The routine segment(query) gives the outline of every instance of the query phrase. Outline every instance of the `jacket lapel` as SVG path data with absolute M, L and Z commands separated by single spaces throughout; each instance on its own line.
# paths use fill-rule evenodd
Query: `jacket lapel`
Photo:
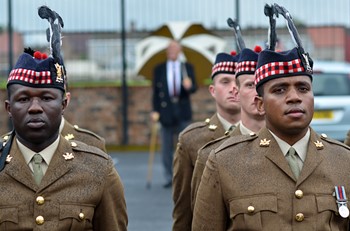
M 298 180 L 298 184 L 300 184 L 311 175 L 314 171 L 320 164 L 323 160 L 323 157 L 319 150 L 316 147 L 316 142 L 321 140 L 315 132 L 310 128 L 310 140 L 308 146 L 306 158 Z M 323 149 L 323 148 L 324 147 L 320 148 Z
M 214 140 L 218 138 L 219 137 L 224 136 L 225 130 L 218 117 L 216 113 L 210 118 L 210 121 L 208 126 L 213 125 L 217 126 L 216 127 L 216 129 L 212 130 L 211 136 L 211 140 Z M 209 128 L 210 130 L 210 127 Z
M 16 180 L 29 188 L 33 189 L 35 192 L 38 188 L 38 186 L 35 182 L 33 177 L 32 172 L 29 167 L 26 163 L 24 158 L 18 147 L 15 137 L 9 154 L 12 158 L 10 162 L 6 165 L 4 170 L 6 174 L 10 176 Z
M 70 170 L 73 166 L 74 158 L 69 160 L 66 160 L 63 155 L 69 153 L 73 153 L 70 142 L 66 141 L 62 135 L 57 149 L 53 156 L 51 161 L 45 174 L 40 185 L 40 189 L 44 189 L 46 187 L 50 185 L 59 179 L 64 175 L 70 171 Z
M 260 148 L 260 149 L 266 157 L 270 160 L 291 178 L 295 181 L 295 178 L 288 164 L 288 163 L 277 142 L 267 128 L 263 128 L 259 133 L 260 143 L 259 142 Z M 270 141 L 268 146 L 265 141 Z

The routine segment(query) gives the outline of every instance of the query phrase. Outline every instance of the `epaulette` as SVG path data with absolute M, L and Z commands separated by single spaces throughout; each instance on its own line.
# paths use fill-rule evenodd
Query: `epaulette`
M 91 146 L 79 141 L 75 140 L 71 140 L 69 141 L 73 150 L 78 151 L 86 152 L 100 156 L 106 159 L 110 158 L 108 154 L 104 152 L 100 149 L 94 146 Z
M 74 129 L 79 132 L 85 133 L 93 136 L 100 140 L 103 140 L 103 138 L 95 133 L 87 129 L 80 128 L 78 125 L 73 125 Z
M 225 135 L 223 136 L 222 136 L 213 140 L 212 140 L 208 142 L 204 145 L 203 145 L 201 149 L 203 149 L 209 146 L 211 146 L 211 145 L 221 141 L 230 137 L 229 135 Z
M 210 127 L 209 122 L 210 124 L 210 119 L 208 118 L 204 121 L 200 121 L 192 123 L 185 128 L 181 133 L 180 135 L 182 135 L 192 130 L 204 127 L 209 125 Z
M 228 138 L 225 142 L 216 149 L 215 148 L 215 152 L 217 152 L 239 143 L 249 142 L 259 137 L 258 136 L 256 133 L 252 133 L 248 135 L 242 135 L 232 136 Z
M 350 147 L 347 145 L 339 141 L 328 137 L 326 134 L 322 133 L 320 136 L 321 139 L 329 143 L 341 146 L 349 150 L 350 150 Z

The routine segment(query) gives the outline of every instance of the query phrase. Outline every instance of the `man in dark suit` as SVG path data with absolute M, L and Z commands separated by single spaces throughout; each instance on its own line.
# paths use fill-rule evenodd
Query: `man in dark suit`
M 197 88 L 195 78 L 193 67 L 188 63 L 184 63 L 179 60 L 179 55 L 181 51 L 181 45 L 176 41 L 171 41 L 166 51 L 167 53 L 167 61 L 157 66 L 154 71 L 153 90 L 153 99 L 152 97 L 153 111 L 151 114 L 151 119 L 155 122 L 159 120 L 161 127 L 161 146 L 162 160 L 165 173 L 166 182 L 164 187 L 170 187 L 172 184 L 172 176 L 173 172 L 172 168 L 174 148 L 174 144 L 178 136 L 179 132 L 189 125 L 192 119 L 192 112 L 190 95 L 195 92 Z

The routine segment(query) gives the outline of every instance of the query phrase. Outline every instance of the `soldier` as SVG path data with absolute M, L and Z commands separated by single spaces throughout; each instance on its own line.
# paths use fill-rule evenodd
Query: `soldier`
M 238 60 L 236 72 L 236 83 L 238 87 L 238 93 L 241 104 L 241 120 L 237 126 L 237 128 L 221 137 L 209 142 L 199 149 L 192 178 L 191 187 L 191 194 L 192 210 L 194 206 L 195 198 L 205 165 L 206 162 L 211 150 L 212 150 L 218 147 L 230 136 L 243 135 L 249 135 L 254 134 L 260 130 L 265 124 L 265 117 L 258 112 L 256 102 L 254 100 L 257 94 L 254 82 L 255 78 L 254 74 L 256 69 L 258 55 L 261 50 L 261 46 L 255 46 L 254 51 L 248 48 L 244 48 L 241 52 Z
M 342 143 L 318 134 L 309 126 L 313 116 L 314 100 L 312 89 L 312 60 L 304 50 L 299 40 L 295 49 L 278 53 L 270 50 L 264 50 L 259 55 L 255 79 L 256 87 L 259 97 L 256 98 L 259 112 L 265 116 L 266 126 L 256 135 L 231 137 L 218 148 L 210 153 L 198 190 L 194 209 L 193 230 L 270 230 L 330 230 L 336 227 L 337 230 L 349 230 L 349 211 L 347 207 L 346 191 L 350 188 L 349 170 L 350 160 L 350 148 Z M 298 34 L 292 29 L 293 35 Z
M 109 155 L 97 148 L 78 141 L 70 142 L 58 133 L 64 111 L 67 105 L 67 100 L 64 96 L 65 90 L 65 76 L 62 58 L 59 51 L 60 43 L 60 31 L 63 24 L 62 20 L 57 13 L 44 6 L 39 8 L 39 15 L 51 22 L 51 29 L 56 37 L 51 40 L 51 56 L 43 59 L 38 59 L 27 53 L 21 55 L 9 76 L 7 84 L 8 98 L 5 102 L 5 106 L 14 128 L 8 141 L 0 144 L 0 183 L 2 187 L 0 194 L 1 215 L 0 230 L 119 230 L 123 231 L 127 230 L 127 217 L 123 186 L 120 178 Z
M 209 91 L 215 100 L 216 106 L 216 112 L 211 118 L 201 122 L 196 122 L 190 125 L 180 133 L 176 151 L 174 157 L 173 195 L 174 206 L 173 215 L 173 230 L 185 231 L 191 229 L 192 216 L 191 203 L 191 183 L 192 175 L 197 155 L 198 149 L 206 143 L 217 138 L 222 136 L 233 125 L 237 125 L 240 119 L 240 103 L 237 94 L 237 88 L 235 80 L 235 70 L 238 57 L 235 54 L 219 53 L 216 57 L 215 63 L 212 69 L 212 79 L 213 83 L 209 86 Z

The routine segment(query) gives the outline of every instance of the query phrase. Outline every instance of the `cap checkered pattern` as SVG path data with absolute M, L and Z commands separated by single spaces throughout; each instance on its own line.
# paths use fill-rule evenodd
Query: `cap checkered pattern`
M 231 74 L 235 74 L 237 63 L 239 57 L 239 53 L 238 55 L 234 55 L 225 53 L 218 53 L 216 57 L 215 63 L 212 68 L 212 73 L 211 78 L 214 79 L 214 77 L 218 74 L 222 73 Z
M 20 68 L 16 69 L 13 69 L 10 73 L 8 80 L 8 82 L 18 80 L 16 81 L 21 81 L 26 82 L 32 84 L 50 84 L 52 83 L 50 71 L 37 71 Z
M 257 62 L 255 61 L 242 61 L 237 64 L 237 68 L 236 70 L 237 74 L 239 72 L 250 72 L 254 73 L 256 69 Z
M 213 76 L 218 72 L 228 72 L 226 73 L 231 72 L 233 75 L 235 72 L 237 62 L 236 64 L 236 62 L 232 62 L 224 61 L 225 62 L 221 62 L 214 65 L 212 69 L 212 76 Z
M 272 76 L 281 75 L 285 75 L 304 72 L 305 70 L 301 63 L 301 59 L 295 59 L 290 61 L 284 62 L 274 62 L 268 63 L 258 68 L 255 73 L 256 77 L 255 80 L 255 84 L 257 84 L 264 79 L 269 77 Z
M 272 79 L 283 77 L 288 77 L 304 75 L 308 76 L 312 79 L 312 70 L 313 64 L 312 60 L 308 58 L 303 60 L 303 56 L 299 54 L 298 48 L 294 48 L 291 50 L 277 52 L 266 49 L 259 54 L 257 68 L 255 72 L 255 83 L 257 88 L 268 81 Z

